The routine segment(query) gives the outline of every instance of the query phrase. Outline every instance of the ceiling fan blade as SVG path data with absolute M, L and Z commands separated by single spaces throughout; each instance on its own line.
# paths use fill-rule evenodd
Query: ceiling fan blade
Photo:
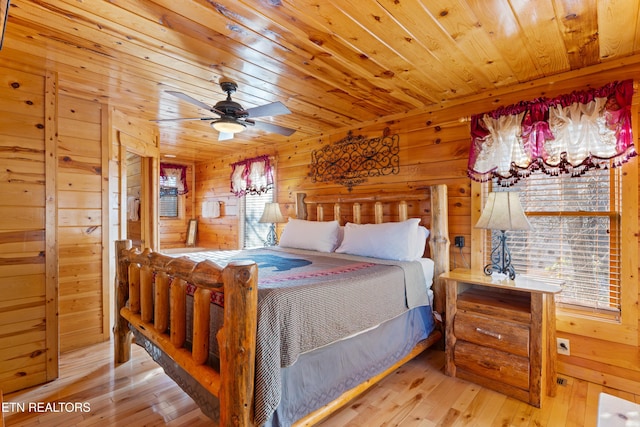
M 256 107 L 250 108 L 244 111 L 238 112 L 237 115 L 244 114 L 251 118 L 269 116 L 273 116 L 286 114 L 290 114 L 291 112 L 285 105 L 278 101 L 272 103 Z
M 168 93 L 183 100 L 191 103 L 198 106 L 203 109 L 207 110 L 208 111 L 212 111 L 218 113 L 212 107 L 192 97 L 181 92 L 173 91 L 169 91 L 165 92 Z
M 149 121 L 156 122 L 165 122 L 186 121 L 203 121 L 214 120 L 217 118 L 209 117 L 201 117 L 199 118 L 181 118 L 163 119 L 159 119 L 151 120 Z
M 295 129 L 292 129 L 273 124 L 264 122 L 256 121 L 252 121 L 246 120 L 246 122 L 253 125 L 257 128 L 268 132 L 277 133 L 285 136 L 289 136 L 295 132 Z
M 218 141 L 223 141 L 233 139 L 234 135 L 233 133 L 225 132 L 219 132 Z

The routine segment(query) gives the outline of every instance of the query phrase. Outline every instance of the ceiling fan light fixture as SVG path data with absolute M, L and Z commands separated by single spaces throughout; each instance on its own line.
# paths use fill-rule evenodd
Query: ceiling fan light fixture
M 239 133 L 245 130 L 245 125 L 236 121 L 232 118 L 224 118 L 224 117 L 211 123 L 212 128 L 219 132 L 224 133 L 233 133 L 231 134 Z

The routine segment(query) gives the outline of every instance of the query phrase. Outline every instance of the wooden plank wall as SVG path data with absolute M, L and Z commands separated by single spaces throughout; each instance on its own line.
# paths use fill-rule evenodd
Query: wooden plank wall
M 365 184 L 353 188 L 353 193 L 381 191 L 387 192 L 421 190 L 432 184 L 443 183 L 448 184 L 449 206 L 450 240 L 459 235 L 465 237 L 466 245 L 461 252 L 451 244 L 451 268 L 462 267 L 470 263 L 471 253 L 482 249 L 471 247 L 472 219 L 471 181 L 465 176 L 470 142 L 468 118 L 473 114 L 489 111 L 501 106 L 545 96 L 551 97 L 590 87 L 599 87 L 611 81 L 628 79 L 640 74 L 640 66 L 632 65 L 596 72 L 583 70 L 503 91 L 499 94 L 485 93 L 458 105 L 445 105 L 439 110 L 416 113 L 386 121 L 374 122 L 353 130 L 353 134 L 371 137 L 381 136 L 385 129 L 400 137 L 400 172 L 396 175 L 369 179 Z M 572 355 L 559 357 L 559 372 L 629 391 L 640 382 L 640 348 L 638 344 L 640 327 L 637 307 L 638 293 L 637 272 L 638 230 L 637 222 L 627 234 L 626 242 L 636 255 L 635 271 L 629 274 L 623 285 L 632 290 L 630 309 L 625 312 L 626 319 L 633 319 L 630 331 L 626 324 L 619 327 L 619 333 L 592 332 L 588 327 L 575 327 L 579 320 L 560 315 L 558 336 L 570 337 L 572 341 Z M 312 151 L 346 137 L 346 130 L 308 140 L 284 142 L 276 147 L 265 146 L 264 151 L 235 156 L 196 164 L 196 205 L 208 197 L 228 198 L 228 204 L 237 203 L 229 192 L 229 164 L 244 158 L 265 154 L 274 156 L 277 161 L 276 186 L 277 198 L 285 216 L 295 216 L 295 194 L 300 191 L 321 194 L 341 192 L 346 193 L 347 189 L 336 184 L 314 183 L 309 174 Z M 237 248 L 237 216 L 225 215 L 218 219 L 200 222 L 199 237 L 202 245 L 214 248 L 227 249 Z M 635 116 L 635 134 L 638 141 L 640 116 Z M 635 157 L 626 170 L 631 171 L 637 168 Z M 627 209 L 637 209 L 637 205 L 626 203 Z
M 400 172 L 396 175 L 370 178 L 365 184 L 354 187 L 352 192 L 391 192 L 426 191 L 430 185 L 444 183 L 449 187 L 449 206 L 450 236 L 464 235 L 469 242 L 470 228 L 468 219 L 470 215 L 470 182 L 466 175 L 466 168 L 468 148 L 468 125 L 456 119 L 449 123 L 439 125 L 425 121 L 424 117 L 416 117 L 409 120 L 398 120 L 378 124 L 362 129 L 354 130 L 354 134 L 377 138 L 386 130 L 400 136 Z M 196 163 L 196 204 L 197 210 L 205 198 L 219 197 L 225 206 L 221 219 L 200 220 L 198 236 L 201 245 L 221 249 L 233 249 L 237 247 L 238 238 L 237 215 L 224 215 L 225 211 L 234 211 L 238 201 L 230 192 L 230 164 L 243 158 L 264 154 L 272 155 L 277 159 L 276 182 L 277 199 L 285 217 L 295 217 L 295 207 L 296 193 L 308 191 L 318 194 L 348 194 L 349 190 L 345 187 L 335 183 L 314 183 L 309 174 L 311 152 L 345 137 L 347 133 L 339 133 L 313 140 L 282 143 L 276 150 L 267 148 L 263 151 L 249 154 L 245 157 L 233 157 L 217 160 L 211 163 Z M 427 219 L 429 215 L 418 211 L 429 208 L 426 204 L 413 212 Z M 458 252 L 456 263 L 461 267 L 462 258 Z M 466 257 L 468 262 L 470 247 L 465 247 Z
M 239 243 L 238 226 L 238 200 L 230 191 L 231 164 L 239 159 L 237 157 L 223 157 L 210 162 L 197 163 L 194 167 L 195 181 L 195 190 L 194 195 L 196 216 L 198 220 L 198 246 L 225 250 L 238 248 Z M 203 201 L 212 199 L 221 202 L 221 216 L 217 218 L 202 218 L 201 214 Z M 247 153 L 247 157 L 252 157 L 262 154 L 274 154 L 273 149 L 263 153 Z
M 0 388 L 7 392 L 44 382 L 48 378 L 46 362 L 47 357 L 45 299 L 46 301 L 45 245 L 45 76 L 0 66 L 0 285 Z M 54 347 L 50 350 L 55 354 L 58 350 Z
M 109 331 L 104 324 L 102 277 L 103 243 L 102 144 L 101 130 L 102 108 L 100 103 L 61 95 L 59 103 L 59 137 L 57 178 L 58 192 L 59 300 L 60 350 L 65 351 L 109 339 Z

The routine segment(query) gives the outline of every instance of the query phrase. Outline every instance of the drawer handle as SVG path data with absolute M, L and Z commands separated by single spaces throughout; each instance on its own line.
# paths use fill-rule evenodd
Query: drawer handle
M 477 327 L 476 330 L 478 333 L 490 336 L 499 340 L 503 339 L 502 338 L 502 335 L 498 333 Z

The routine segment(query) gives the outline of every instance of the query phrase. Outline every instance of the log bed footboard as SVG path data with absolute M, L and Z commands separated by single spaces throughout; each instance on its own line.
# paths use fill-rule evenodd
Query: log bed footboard
M 257 320 L 257 265 L 250 261 L 231 262 L 224 269 L 210 261 L 195 262 L 186 258 L 174 258 L 145 250 L 141 253 L 131 247 L 131 240 L 116 241 L 117 270 L 116 275 L 116 310 L 117 319 L 114 329 L 114 354 L 116 364 L 129 361 L 132 333 L 129 329 L 129 323 L 170 357 L 213 395 L 217 396 L 220 403 L 220 425 L 225 426 L 252 426 L 253 392 L 255 364 Z M 209 352 L 209 316 L 210 298 L 213 291 L 223 292 L 225 301 L 223 316 L 223 326 L 216 335 L 220 354 L 220 373 L 206 364 Z M 193 340 L 191 352 L 185 347 L 187 314 L 185 286 L 187 282 L 196 286 L 193 308 Z M 152 285 L 154 273 L 156 284 L 154 292 Z
M 224 268 L 210 261 L 196 262 L 185 257 L 175 258 L 146 250 L 141 252 L 133 248 L 130 240 L 118 240 L 116 244 L 116 321 L 114 327 L 114 355 L 116 364 L 130 360 L 132 336 L 129 324 L 171 358 L 210 393 L 218 397 L 220 408 L 220 426 L 253 426 L 254 383 L 256 348 L 258 291 L 257 286 L 258 268 L 254 261 L 231 262 Z M 444 314 L 444 287 L 439 275 L 449 270 L 448 205 L 446 184 L 430 186 L 431 233 L 429 241 L 430 255 L 435 262 L 433 286 L 435 315 Z M 443 333 L 437 327 L 432 334 L 420 343 L 404 358 L 381 373 L 348 391 L 334 401 L 299 420 L 295 426 L 312 425 L 329 415 L 422 351 L 441 339 Z M 223 326 L 216 335 L 220 356 L 220 372 L 208 366 L 210 298 L 213 291 L 224 293 Z M 185 347 L 187 314 L 185 288 L 187 283 L 196 286 L 193 308 L 193 341 L 191 351 Z M 375 195 L 360 198 L 354 206 L 354 217 L 359 222 L 360 202 L 376 202 L 376 222 L 381 222 L 382 214 L 380 202 L 387 197 Z M 415 193 L 395 196 L 400 201 L 398 219 L 407 219 L 407 200 L 419 200 Z M 318 207 L 322 219 L 322 198 L 309 201 Z M 339 207 L 334 207 L 334 212 L 339 216 Z M 155 276 L 155 290 L 152 285 Z

